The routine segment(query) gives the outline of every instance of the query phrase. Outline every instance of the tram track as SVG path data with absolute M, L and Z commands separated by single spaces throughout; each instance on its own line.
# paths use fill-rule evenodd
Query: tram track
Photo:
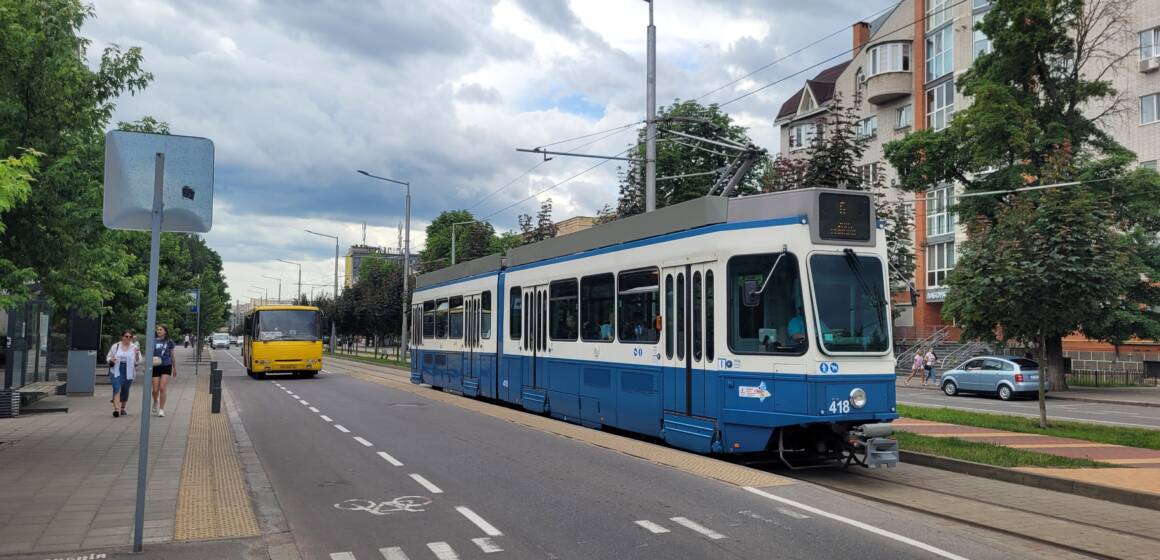
M 1098 559 L 1112 559 L 1123 558 L 1101 549 L 1109 541 L 1127 541 L 1140 539 L 1160 548 L 1160 539 L 1143 532 L 1135 532 L 1033 509 L 1006 502 L 953 492 L 930 485 L 918 484 L 886 477 L 875 471 L 863 471 L 859 469 L 836 469 L 789 470 L 775 459 L 733 460 L 718 458 L 722 463 L 733 463 L 771 474 L 823 487 L 842 494 L 927 515 L 1070 553 Z M 409 375 L 405 370 L 373 364 L 329 360 L 326 367 L 329 372 L 343 374 L 360 373 L 368 365 L 398 383 L 410 383 Z M 1013 517 L 1026 521 L 1009 528 L 997 520 Z M 999 512 L 992 521 L 978 518 L 977 510 Z M 899 500 L 898 495 L 907 496 L 925 495 L 926 500 Z M 616 435 L 633 438 L 632 434 L 617 431 Z M 976 510 L 975 519 L 965 513 Z M 1043 529 L 1045 524 L 1053 527 L 1049 532 Z M 1087 538 L 1096 534 L 1104 538 Z M 903 466 L 917 469 L 926 467 Z

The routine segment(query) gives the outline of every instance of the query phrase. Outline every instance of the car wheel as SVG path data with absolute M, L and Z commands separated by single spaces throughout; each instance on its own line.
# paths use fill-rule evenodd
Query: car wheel
M 1001 385 L 998 390 L 998 396 L 1001 400 L 1008 401 L 1013 398 L 1013 391 L 1009 386 L 1005 385 Z
M 957 385 L 952 381 L 948 381 L 944 383 L 942 388 L 944 393 L 949 396 L 955 396 L 957 393 Z

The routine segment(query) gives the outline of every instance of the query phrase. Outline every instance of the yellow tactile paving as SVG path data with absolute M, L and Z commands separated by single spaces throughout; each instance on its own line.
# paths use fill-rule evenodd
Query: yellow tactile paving
M 508 421 L 543 432 L 551 433 L 612 450 L 699 476 L 739 486 L 765 487 L 794 484 L 794 480 L 754 469 L 683 451 L 611 434 L 556 420 L 437 391 L 411 384 L 408 379 L 388 374 L 379 375 L 352 370 L 347 370 L 350 375 L 362 380 L 383 385 Z M 333 367 L 335 361 L 330 361 L 328 366 Z
M 175 540 L 196 540 L 259 536 L 259 528 L 244 481 L 241 467 L 227 414 L 210 414 L 210 397 L 208 391 L 209 375 L 201 375 L 198 380 L 184 464 L 182 470 L 174 532 Z
M 1037 468 L 1022 468 L 1016 469 L 1050 476 L 1104 485 L 1141 492 L 1160 494 L 1160 478 L 1154 469 L 1128 468 L 1067 469 Z

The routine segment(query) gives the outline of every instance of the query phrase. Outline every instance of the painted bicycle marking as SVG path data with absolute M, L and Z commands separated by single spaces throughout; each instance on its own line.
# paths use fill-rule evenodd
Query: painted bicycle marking
M 424 496 L 402 496 L 392 500 L 379 502 L 366 499 L 351 499 L 335 504 L 336 509 L 351 511 L 365 511 L 374 515 L 383 516 L 398 512 L 404 512 L 413 513 L 426 511 L 425 506 L 432 504 L 432 498 Z

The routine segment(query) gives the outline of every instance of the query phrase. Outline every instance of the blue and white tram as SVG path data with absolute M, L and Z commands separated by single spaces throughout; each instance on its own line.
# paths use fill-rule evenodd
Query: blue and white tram
M 729 199 L 706 197 L 512 250 L 506 257 L 492 256 L 420 276 L 412 299 L 412 382 L 517 404 L 531 411 L 596 428 L 608 426 L 665 439 L 671 445 L 703 453 L 779 452 L 783 458 L 803 455 L 863 461 L 874 466 L 897 462 L 896 442 L 884 438 L 896 413 L 885 238 L 874 216 L 871 194 L 829 189 L 804 189 Z

